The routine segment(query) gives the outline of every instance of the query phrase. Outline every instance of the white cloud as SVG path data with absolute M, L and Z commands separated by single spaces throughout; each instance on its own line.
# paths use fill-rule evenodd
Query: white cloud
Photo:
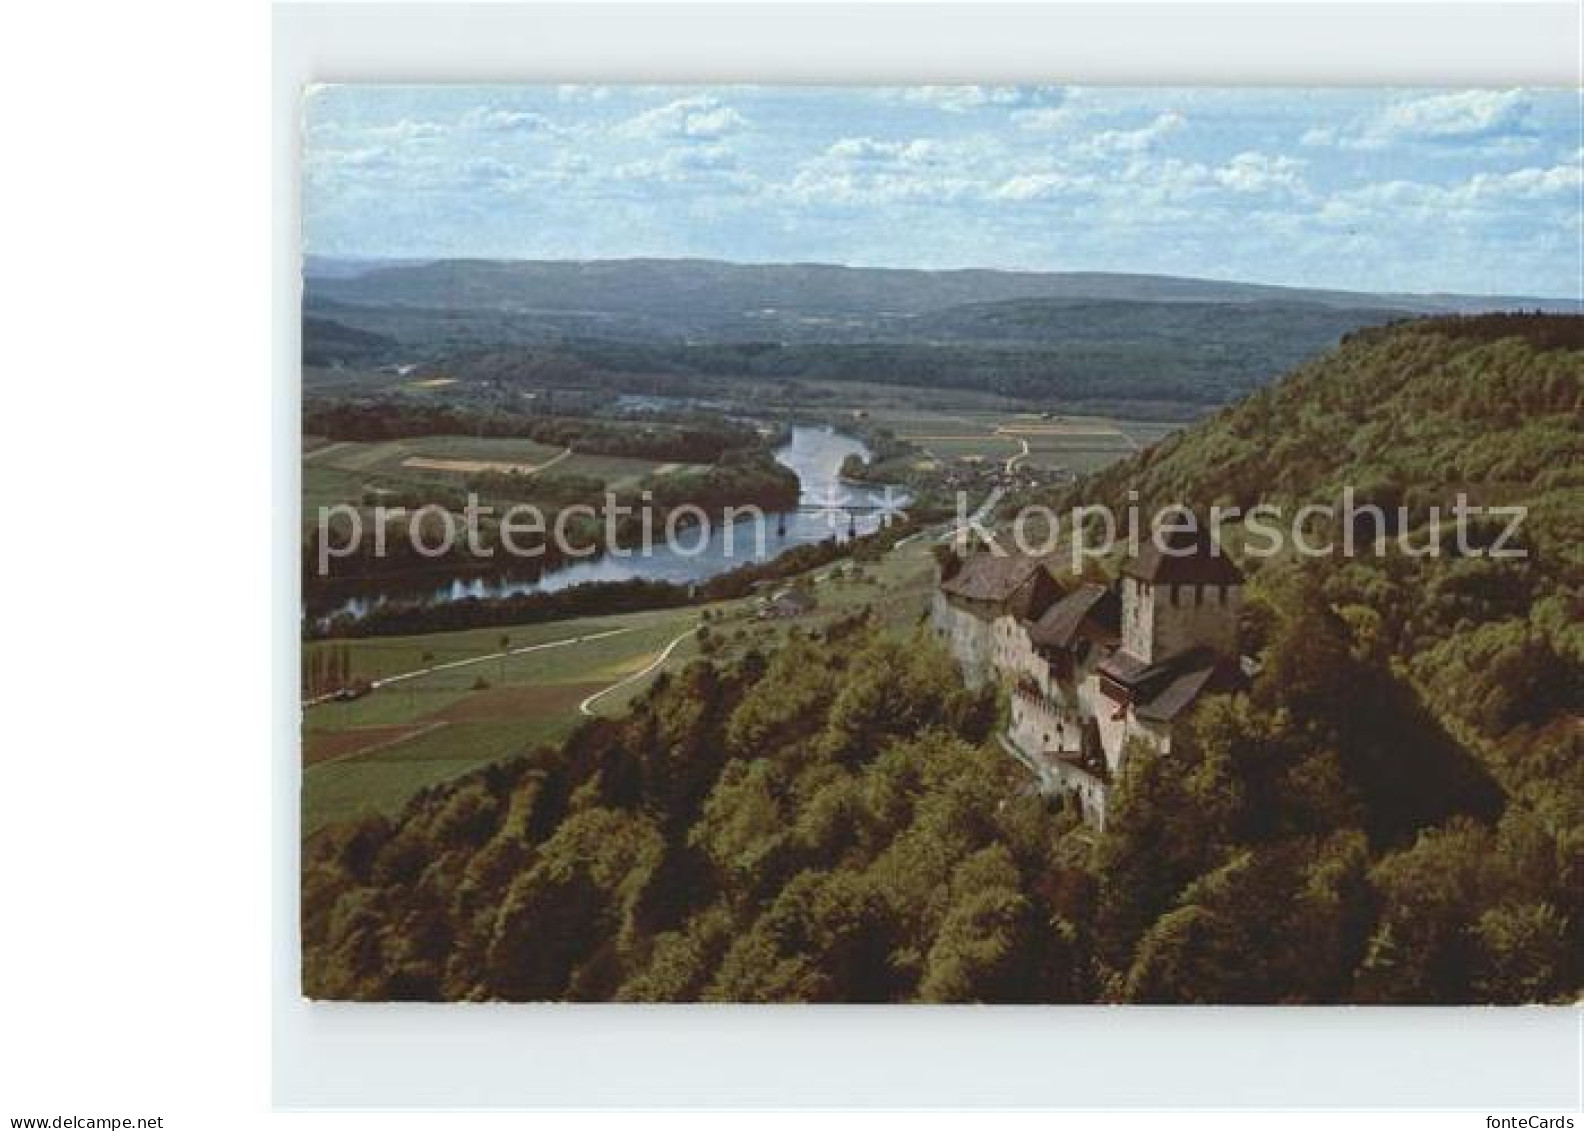
M 1461 143 L 1462 149 L 1477 145 L 1485 152 L 1516 154 L 1531 149 L 1535 141 L 1530 135 L 1531 97 L 1523 91 L 1470 90 L 1415 98 L 1390 103 L 1369 117 L 1343 128 L 1318 127 L 1308 130 L 1301 140 L 1304 145 L 1331 145 L 1354 150 L 1384 150 L 1409 144 Z
M 878 162 L 923 163 L 940 155 L 941 148 L 938 143 L 928 139 L 916 139 L 909 141 L 879 141 L 866 137 L 841 138 L 830 145 L 824 156 L 832 160 L 855 162 Z
M 976 201 L 990 205 L 1024 204 L 1084 196 L 1125 214 L 1130 205 L 1212 204 L 1219 195 L 1228 207 L 1236 197 L 1308 199 L 1304 161 L 1292 156 L 1245 151 L 1220 164 L 1159 155 L 1152 151 L 1161 139 L 1184 127 L 1182 115 L 1168 111 L 1136 129 L 1104 131 L 1057 148 L 1006 145 L 1005 140 L 981 137 L 878 139 L 866 136 L 841 138 L 801 166 L 785 193 L 804 202 L 820 200 L 849 204 L 939 201 Z
M 610 87 L 582 84 L 565 84 L 557 87 L 556 92 L 558 100 L 565 103 L 590 102 L 601 102 L 607 100 L 611 94 Z
M 1359 186 L 1333 194 L 1321 211 L 1322 218 L 1331 222 L 1357 223 L 1368 220 L 1379 221 L 1396 217 L 1441 221 L 1461 214 L 1487 212 L 1508 213 L 1523 217 L 1534 204 L 1547 201 L 1570 202 L 1584 186 L 1584 170 L 1575 164 L 1562 163 L 1548 168 L 1530 167 L 1503 173 L 1477 173 L 1459 182 L 1443 184 L 1404 180 L 1396 180 Z
M 672 183 L 686 181 L 704 177 L 734 181 L 741 186 L 749 185 L 754 179 L 739 174 L 738 163 L 734 154 L 725 146 L 716 144 L 679 146 L 669 149 L 658 157 L 628 163 L 617 167 L 612 174 L 618 180 L 656 180 Z
M 479 157 L 464 161 L 458 169 L 459 177 L 464 183 L 481 187 L 496 187 L 509 184 L 517 180 L 519 173 L 518 169 L 509 163 L 492 157 Z
M 1301 191 L 1304 187 L 1302 172 L 1305 163 L 1298 159 L 1280 155 L 1274 156 L 1251 151 L 1238 154 L 1225 166 L 1215 171 L 1214 176 L 1218 183 L 1237 192 L 1252 193 L 1279 191 Z
M 880 140 L 869 137 L 849 137 L 837 139 L 818 155 L 802 163 L 792 180 L 776 192 L 802 203 L 875 204 L 943 202 L 983 195 L 994 162 L 982 139 L 966 138 L 950 142 L 932 138 Z
M 316 137 L 345 137 L 354 141 L 373 143 L 403 144 L 441 139 L 449 133 L 449 127 L 439 122 L 403 118 L 394 122 L 376 125 L 355 125 L 331 121 L 317 124 L 309 132 Z
M 888 96 L 910 103 L 929 105 L 949 113 L 960 113 L 989 108 L 1026 109 L 1059 105 L 1065 99 L 1065 90 L 1054 87 L 951 85 L 947 86 L 918 86 L 883 92 Z
M 1165 137 L 1183 128 L 1187 121 L 1181 114 L 1174 111 L 1168 111 L 1158 115 L 1146 126 L 1129 130 L 1107 130 L 1096 132 L 1079 144 L 1078 152 L 1094 157 L 1102 157 L 1120 154 L 1140 153 L 1153 149 Z
M 1048 200 L 1092 190 L 1096 185 L 1096 178 L 1062 172 L 1038 172 L 1015 175 L 994 188 L 990 194 L 993 199 L 1005 201 L 1024 202 Z
M 1283 199 L 1308 199 L 1310 194 L 1303 177 L 1304 161 L 1287 156 L 1245 151 L 1222 165 L 1173 157 L 1158 158 L 1145 154 L 1136 155 L 1124 165 L 1096 179 L 1105 198 L 1118 208 L 1119 222 L 1125 222 L 1126 209 L 1133 205 L 1247 208 L 1238 198 L 1259 196 L 1268 204 Z
M 1377 116 L 1368 132 L 1383 139 L 1441 139 L 1479 137 L 1521 129 L 1525 126 L 1530 110 L 1530 100 L 1520 91 L 1492 91 L 1473 90 L 1422 98 L 1390 105 Z
M 1060 106 L 1015 111 L 1012 115 L 1013 122 L 1025 129 L 1040 131 L 1052 131 L 1064 129 L 1076 123 L 1081 115 L 1072 107 Z
M 503 108 L 477 107 L 464 114 L 460 123 L 467 128 L 485 131 L 508 132 L 536 132 L 553 130 L 553 123 L 543 115 L 525 111 L 517 111 Z
M 634 138 L 683 138 L 701 140 L 716 139 L 746 128 L 749 123 L 744 116 L 712 96 L 701 95 L 681 99 L 643 112 L 617 126 L 615 132 L 620 136 Z
M 505 161 L 489 156 L 459 158 L 428 152 L 384 146 L 370 146 L 351 149 L 319 149 L 309 154 L 307 160 L 309 175 L 321 184 L 336 184 L 367 189 L 395 187 L 405 192 L 461 191 L 465 192 L 490 191 L 517 186 L 525 180 L 522 171 Z
M 1460 194 L 1470 200 L 1495 199 L 1535 200 L 1553 196 L 1576 194 L 1584 184 L 1584 169 L 1575 163 L 1566 163 L 1547 168 L 1530 167 L 1500 174 L 1480 173 L 1475 175 L 1460 189 Z
M 314 148 L 305 155 L 306 164 L 312 169 L 331 172 L 343 170 L 361 170 L 377 172 L 396 168 L 398 163 L 393 153 L 386 146 L 361 146 L 354 149 Z

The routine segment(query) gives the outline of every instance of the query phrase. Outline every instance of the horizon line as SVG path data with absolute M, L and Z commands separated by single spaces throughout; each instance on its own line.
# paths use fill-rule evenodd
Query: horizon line
M 459 254 L 428 255 L 313 252 L 303 248 L 301 257 L 304 268 L 309 258 L 354 263 L 391 263 L 424 264 L 446 262 L 503 263 L 534 263 L 573 265 L 639 263 L 681 263 L 714 264 L 735 267 L 810 267 L 852 271 L 900 272 L 925 274 L 980 273 L 1029 276 L 1076 276 L 1089 275 L 1186 281 L 1271 289 L 1382 297 L 1428 298 L 1525 299 L 1573 303 L 1584 307 L 1584 290 L 1577 294 L 1518 293 L 1507 291 L 1478 292 L 1449 290 L 1427 291 L 1392 290 L 1374 291 L 1341 286 L 1297 283 L 1272 283 L 1239 278 L 1177 274 L 1155 271 L 1085 268 L 1053 269 L 981 266 L 931 267 L 842 263 L 822 260 L 739 260 L 697 255 L 647 255 L 572 257 Z

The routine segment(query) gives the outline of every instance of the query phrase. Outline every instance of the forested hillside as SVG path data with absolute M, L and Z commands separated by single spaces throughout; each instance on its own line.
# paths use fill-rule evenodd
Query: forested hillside
M 920 315 L 885 315 L 852 320 L 819 316 L 795 327 L 747 326 L 739 332 L 694 338 L 675 327 L 640 325 L 579 313 L 329 306 L 304 323 L 304 359 L 311 364 L 425 363 L 425 370 L 466 382 L 726 395 L 745 381 L 857 382 L 985 392 L 1028 400 L 1148 402 L 1202 406 L 1223 404 L 1259 386 L 1353 330 L 1390 321 L 1402 313 L 1377 307 L 1344 308 L 1315 303 L 1227 303 L 1029 300 L 959 306 Z
M 1138 902 L 1111 942 L 1114 961 L 1137 945 L 1130 985 L 1143 998 L 1217 1000 L 1262 983 L 1273 998 L 1292 992 L 1269 935 L 1290 912 L 1270 902 L 1316 895 L 1298 860 L 1355 884 L 1353 973 L 1338 976 L 1324 996 L 1359 1001 L 1526 1001 L 1579 990 L 1584 903 L 1584 428 L 1584 319 L 1550 315 L 1437 319 L 1355 334 L 1339 348 L 1210 420 L 1080 484 L 1064 502 L 1105 501 L 1121 506 L 1130 487 L 1147 508 L 1181 501 L 1197 507 L 1336 500 L 1347 485 L 1394 516 L 1385 555 L 1242 562 L 1253 578 L 1245 648 L 1265 646 L 1265 668 L 1248 699 L 1212 701 L 1170 757 L 1139 759 L 1114 831 L 1096 857 L 1103 888 Z M 1405 532 L 1414 548 L 1431 544 L 1430 507 L 1440 505 L 1444 521 L 1460 491 L 1476 504 L 1526 507 L 1519 561 L 1460 553 L 1448 520 L 1436 556 L 1403 553 L 1394 537 Z M 1475 520 L 1469 545 L 1488 546 L 1507 523 Z M 1315 946 L 1336 944 L 1346 917 L 1317 931 Z M 1374 518 L 1363 519 L 1354 545 L 1373 542 Z M 1498 792 L 1480 801 L 1480 777 Z M 1324 837 L 1312 854 L 1304 838 Z
M 1132 486 L 1151 504 L 1326 500 L 1350 483 L 1383 504 L 1408 506 L 1407 529 L 1420 535 L 1431 504 L 1458 491 L 1528 509 L 1524 562 L 1459 554 L 1242 562 L 1251 579 L 1244 647 L 1263 663 L 1249 694 L 1207 697 L 1164 755 L 1136 749 L 1118 785 L 1106 833 L 1097 835 L 1026 790 L 1016 766 L 994 744 L 996 703 L 962 689 L 948 660 L 922 635 L 896 639 L 862 623 L 732 663 L 697 662 L 657 684 L 622 721 L 592 721 L 568 741 L 425 792 L 399 817 L 332 828 L 304 849 L 304 988 L 315 997 L 804 1001 L 1494 1002 L 1572 1000 L 1580 991 L 1584 936 L 1584 759 L 1580 759 L 1584 478 L 1584 319 L 1529 318 L 1438 319 L 1359 334 L 1278 384 L 1080 485 L 1062 503 L 1123 499 Z

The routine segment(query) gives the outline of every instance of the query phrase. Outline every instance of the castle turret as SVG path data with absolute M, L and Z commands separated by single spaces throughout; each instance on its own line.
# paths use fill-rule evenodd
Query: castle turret
M 1193 531 L 1174 531 L 1149 540 L 1139 555 L 1124 566 L 1122 580 L 1122 649 L 1143 663 L 1154 664 L 1192 648 L 1207 648 L 1224 657 L 1238 657 L 1238 620 L 1242 605 L 1244 576 L 1213 540 L 1208 531 L 1197 529 Z

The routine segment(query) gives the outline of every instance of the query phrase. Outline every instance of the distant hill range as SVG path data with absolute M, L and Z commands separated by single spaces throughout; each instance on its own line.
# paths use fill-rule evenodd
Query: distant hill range
M 859 268 L 819 264 L 737 264 L 710 260 L 637 259 L 580 262 L 465 260 L 383 262 L 310 258 L 306 272 L 309 296 L 358 305 L 389 305 L 525 313 L 658 323 L 657 328 L 715 326 L 730 334 L 791 328 L 811 338 L 862 322 L 886 334 L 928 335 L 930 316 L 954 307 L 1034 300 L 1057 303 L 1102 301 L 1217 304 L 1303 304 L 1345 309 L 1380 309 L 1408 313 L 1464 313 L 1511 309 L 1577 312 L 1577 302 L 1518 296 L 1382 294 L 1286 287 L 1168 276 L 1085 272 L 1043 273 L 969 269 L 943 271 Z
M 1150 275 L 854 268 L 816 264 L 747 265 L 705 260 L 638 259 L 580 262 L 467 260 L 391 261 L 309 258 L 305 268 L 305 358 L 312 364 L 445 360 L 482 351 L 551 346 L 599 369 L 612 369 L 611 345 L 627 347 L 615 368 L 629 372 L 869 381 L 982 389 L 1017 396 L 1107 396 L 1204 404 L 1221 403 L 1333 344 L 1349 331 L 1414 315 L 1517 310 L 1577 313 L 1576 301 L 1517 296 L 1373 294 Z M 729 348 L 750 345 L 767 347 L 737 358 Z

